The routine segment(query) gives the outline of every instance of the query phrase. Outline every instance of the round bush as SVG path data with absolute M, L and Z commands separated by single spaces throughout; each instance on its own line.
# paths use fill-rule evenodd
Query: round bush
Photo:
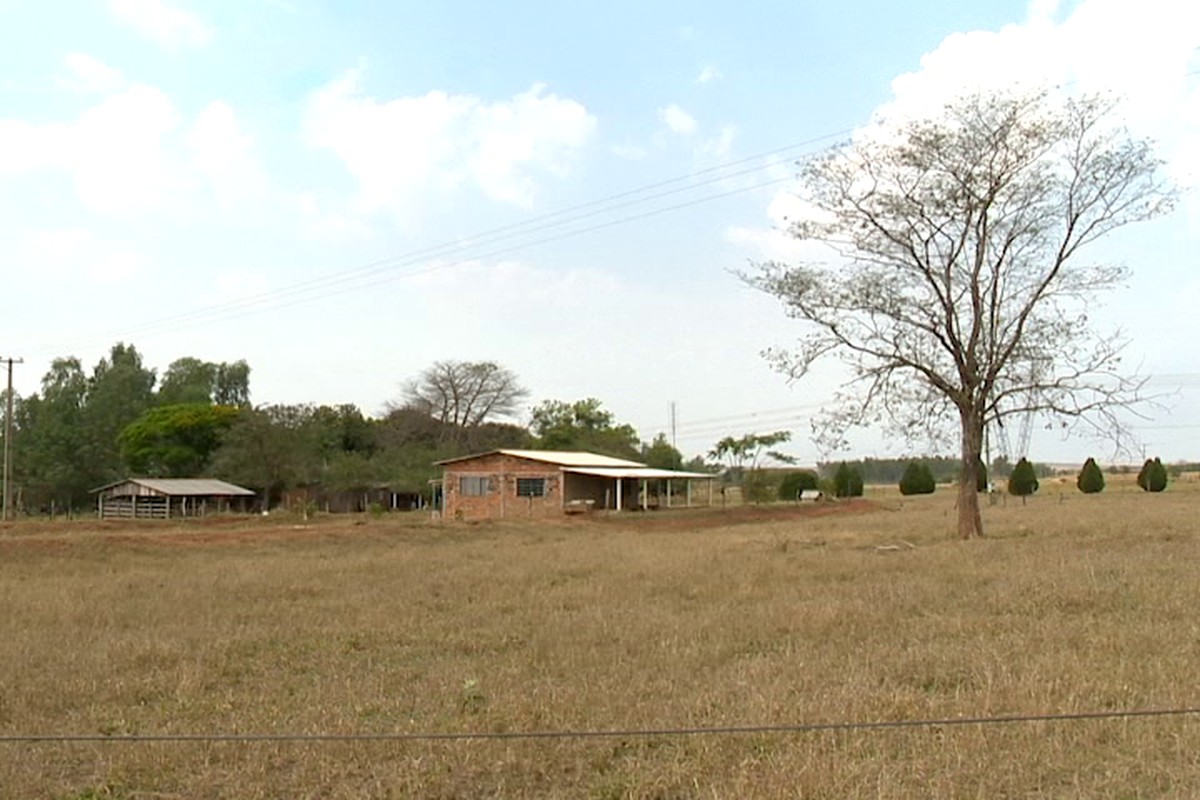
M 1082 493 L 1098 493 L 1104 490 L 1105 484 L 1105 479 L 1102 471 L 1093 458 L 1089 457 L 1082 467 L 1077 479 L 1077 486 Z
M 899 488 L 902 495 L 930 494 L 935 491 L 936 483 L 931 470 L 928 465 L 922 462 L 911 461 L 906 468 L 899 483 Z

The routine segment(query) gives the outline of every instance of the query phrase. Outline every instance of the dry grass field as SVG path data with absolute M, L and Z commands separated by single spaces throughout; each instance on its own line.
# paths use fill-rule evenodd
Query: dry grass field
M 1120 485 L 1091 498 L 1048 480 L 1037 498 L 984 507 L 989 539 L 964 543 L 953 538 L 953 492 L 912 499 L 877 490 L 860 502 L 807 507 L 661 512 L 549 523 L 433 524 L 419 517 L 126 525 L 13 523 L 0 533 L 0 734 L 104 734 L 100 742 L 0 742 L 0 796 L 16 798 L 747 798 L 1191 798 L 1200 796 L 1200 715 L 859 730 L 546 739 L 373 741 L 133 742 L 126 734 L 324 734 L 649 729 L 968 717 L 1200 707 L 1200 484 L 1181 482 L 1153 497 Z

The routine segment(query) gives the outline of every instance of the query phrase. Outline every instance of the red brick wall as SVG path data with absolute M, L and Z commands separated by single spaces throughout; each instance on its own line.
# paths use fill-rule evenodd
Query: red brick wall
M 560 469 L 555 465 L 497 454 L 491 454 L 446 465 L 443 472 L 443 491 L 444 515 L 446 519 L 488 519 L 546 517 L 562 513 Z M 541 497 L 517 497 L 517 477 L 545 479 L 546 494 Z M 463 495 L 460 490 L 461 477 L 483 477 L 489 480 L 489 493 L 479 496 Z

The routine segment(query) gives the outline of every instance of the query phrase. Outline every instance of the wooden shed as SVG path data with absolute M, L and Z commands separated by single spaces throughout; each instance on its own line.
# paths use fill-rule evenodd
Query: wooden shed
M 692 481 L 703 481 L 709 485 L 707 504 L 711 504 L 711 481 L 714 475 L 653 468 L 641 463 L 587 452 L 502 449 L 438 462 L 444 471 L 440 483 L 441 509 L 444 517 L 450 519 L 480 519 L 514 517 L 544 517 L 579 511 L 624 510 L 693 505 Z M 682 487 L 677 496 L 672 493 L 675 485 Z
M 224 481 L 212 479 L 183 479 L 129 478 L 96 489 L 98 514 L 101 519 L 166 519 L 176 517 L 193 517 L 216 513 L 247 511 L 255 496 L 255 492 Z

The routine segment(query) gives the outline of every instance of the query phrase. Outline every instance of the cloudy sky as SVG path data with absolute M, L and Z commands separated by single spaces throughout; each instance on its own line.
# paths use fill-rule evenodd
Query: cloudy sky
M 961 91 L 1024 83 L 1120 93 L 1133 131 L 1156 139 L 1171 175 L 1186 191 L 1200 180 L 1200 4 L 1173 0 L 924 2 L 808 2 L 404 3 L 355 0 L 0 0 L 0 355 L 19 356 L 17 392 L 34 392 L 53 357 L 75 354 L 90 368 L 116 340 L 132 342 L 159 371 L 181 356 L 250 362 L 255 402 L 354 403 L 377 414 L 405 380 L 438 359 L 496 360 L 519 374 L 532 400 L 597 397 L 646 439 L 668 430 L 673 403 L 679 449 L 696 455 L 724 435 L 793 428 L 794 454 L 815 461 L 807 422 L 838 384 L 832 371 L 789 386 L 758 354 L 797 335 L 774 301 L 743 286 L 731 272 L 756 259 L 790 254 L 777 226 L 788 208 L 795 161 L 849 135 L 881 113 L 928 108 Z M 1128 361 L 1151 373 L 1168 406 L 1138 423 L 1148 451 L 1169 458 L 1200 458 L 1200 200 L 1193 190 L 1171 216 L 1123 233 L 1090 255 L 1131 266 L 1134 280 L 1098 312 L 1132 338 Z M 1038 431 L 1034 457 L 1067 461 L 1103 448 Z M 855 455 L 904 453 L 903 446 L 867 431 L 855 440 Z

